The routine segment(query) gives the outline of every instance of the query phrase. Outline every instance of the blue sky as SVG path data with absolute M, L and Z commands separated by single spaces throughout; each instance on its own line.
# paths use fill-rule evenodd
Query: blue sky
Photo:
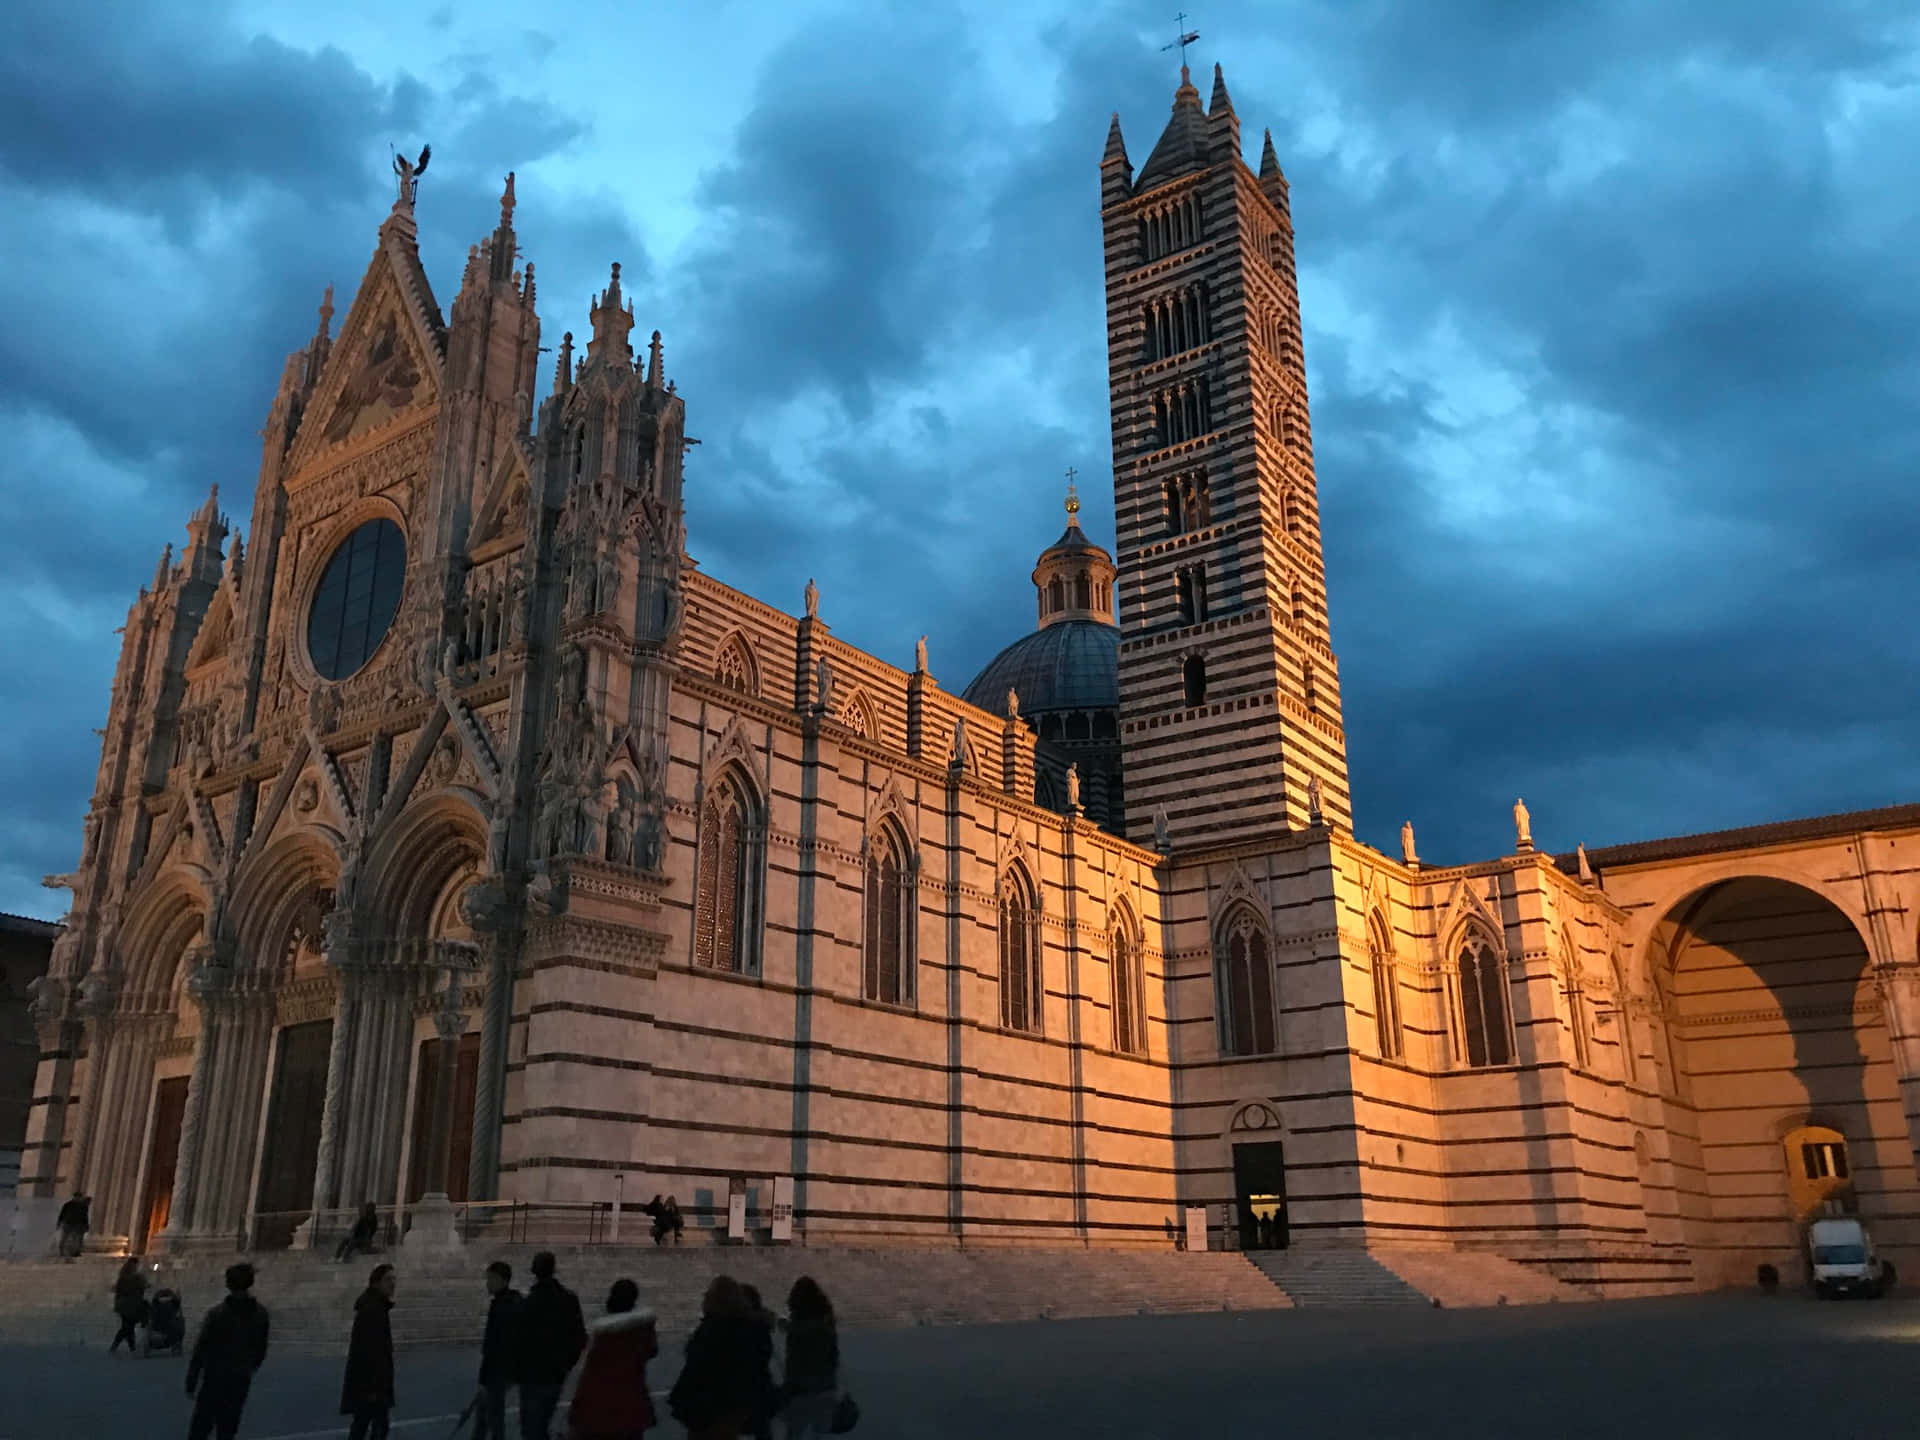
M 793 610 L 810 574 L 836 634 L 903 664 L 926 631 L 934 673 L 953 690 L 1031 623 L 1031 558 L 1057 534 L 1063 470 L 1080 470 L 1090 533 L 1112 534 L 1096 164 L 1115 109 L 1137 163 L 1154 143 L 1176 82 L 1172 13 L 1144 4 L 573 4 L 551 20 L 530 6 L 23 2 L 0 60 L 0 237 L 13 299 L 0 340 L 0 494 L 0 796 L 0 910 L 57 916 L 65 900 L 37 881 L 74 863 L 125 608 L 212 481 L 246 530 L 261 428 L 285 355 L 310 336 L 323 287 L 357 285 L 391 196 L 390 147 L 435 146 L 420 205 L 423 255 L 444 307 L 512 169 L 548 345 L 584 317 L 613 260 L 689 405 L 689 547 L 709 572 Z M 1409 816 L 1430 862 L 1466 861 L 1510 847 L 1512 798 L 1526 796 L 1541 843 L 1594 845 L 1914 799 L 1920 454 L 1920 23 L 1909 3 L 1264 0 L 1197 11 L 1196 71 L 1223 62 L 1251 152 L 1269 125 L 1292 186 L 1331 600 L 1360 836 L 1392 851 Z

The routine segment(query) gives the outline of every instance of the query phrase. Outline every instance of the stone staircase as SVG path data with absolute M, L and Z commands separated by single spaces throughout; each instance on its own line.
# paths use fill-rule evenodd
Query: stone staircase
M 1241 1254 L 1109 1250 L 780 1248 L 777 1247 L 555 1247 L 560 1279 L 579 1294 L 590 1315 L 599 1312 L 611 1280 L 630 1276 L 659 1316 L 663 1335 L 685 1335 L 697 1319 L 701 1295 L 712 1276 L 724 1272 L 759 1289 L 766 1303 L 779 1310 L 794 1278 L 809 1273 L 824 1286 L 847 1327 L 973 1324 L 1120 1315 L 1284 1308 L 1290 1299 Z M 272 1311 L 275 1344 L 329 1349 L 344 1347 L 353 1303 L 372 1265 L 389 1258 L 400 1273 L 393 1324 L 397 1344 L 472 1344 L 481 1331 L 486 1303 L 481 1271 L 496 1256 L 513 1264 L 516 1284 L 525 1287 L 533 1247 L 474 1248 L 456 1257 L 392 1254 L 335 1265 L 312 1253 L 255 1255 L 256 1294 Z M 119 1262 L 103 1256 L 71 1262 L 0 1264 L 0 1342 L 103 1342 L 112 1335 L 111 1287 Z M 221 1255 L 166 1262 L 154 1282 L 180 1289 L 192 1324 L 224 1291 L 221 1275 L 234 1256 Z
M 1373 1247 L 1250 1252 L 1247 1257 L 1301 1308 L 1439 1305 L 1447 1309 L 1583 1301 L 1593 1296 L 1545 1272 L 1489 1252 L 1419 1248 Z
M 1300 1308 L 1338 1307 L 1419 1306 L 1430 1303 L 1427 1297 L 1361 1248 L 1307 1249 L 1297 1248 L 1245 1252 L 1248 1259 Z
M 1596 1298 L 1588 1291 L 1557 1279 L 1553 1274 L 1489 1252 L 1382 1247 L 1371 1251 L 1372 1258 L 1418 1292 L 1446 1308 L 1579 1302 Z

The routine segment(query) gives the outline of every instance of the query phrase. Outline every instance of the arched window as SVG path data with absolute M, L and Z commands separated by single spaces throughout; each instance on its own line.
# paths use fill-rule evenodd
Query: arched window
M 1065 607 L 1065 593 L 1062 580 L 1056 576 L 1049 582 L 1048 591 L 1049 613 L 1057 613 Z
M 1217 1002 L 1222 1050 L 1225 1054 L 1240 1056 L 1268 1054 L 1275 1050 L 1275 1024 L 1271 954 L 1267 934 L 1251 910 L 1243 906 L 1235 910 L 1222 927 L 1217 945 Z
M 1504 958 L 1485 937 L 1475 934 L 1464 940 L 1457 963 L 1463 1046 L 1467 1064 L 1473 1067 L 1505 1065 L 1512 1061 L 1511 1026 Z
M 1112 1021 L 1114 1050 L 1128 1054 L 1143 1054 L 1147 1049 L 1144 1020 L 1144 991 L 1142 983 L 1140 949 L 1126 918 L 1116 919 L 1110 935 L 1110 973 L 1112 988 Z
M 1624 1079 L 1633 1083 L 1637 1078 L 1636 1044 L 1629 1005 L 1630 997 L 1617 953 L 1609 961 L 1617 1045 Z
M 1567 1003 L 1573 1065 L 1578 1071 L 1590 1070 L 1590 1034 L 1588 1028 L 1585 1001 L 1576 956 L 1569 936 L 1563 931 L 1560 942 L 1564 997 Z
M 713 783 L 702 810 L 696 880 L 694 963 L 699 967 L 741 973 L 752 973 L 757 957 L 758 926 L 757 885 L 759 838 L 755 808 L 742 781 L 729 773 Z
M 1379 1053 L 1382 1058 L 1396 1060 L 1403 1058 L 1404 1044 L 1396 963 L 1389 930 L 1383 916 L 1376 910 L 1369 918 L 1369 946 Z
M 736 634 L 722 646 L 715 668 L 715 677 L 723 686 L 744 694 L 757 694 L 756 668 L 745 641 Z
M 1075 602 L 1077 609 L 1090 609 L 1092 605 L 1091 578 L 1084 573 L 1075 578 Z
M 1008 1029 L 1040 1034 L 1042 1018 L 1042 977 L 1036 907 L 1032 887 L 1017 866 L 1005 872 L 1000 885 L 999 924 L 1001 1024 Z
M 1190 707 L 1199 706 L 1205 702 L 1207 682 L 1205 660 L 1202 655 L 1190 655 L 1184 662 L 1183 675 L 1186 704 Z
M 890 824 L 881 828 L 870 840 L 866 868 L 866 897 L 864 998 L 890 1004 L 909 1004 L 912 997 L 912 960 L 915 916 L 908 853 Z

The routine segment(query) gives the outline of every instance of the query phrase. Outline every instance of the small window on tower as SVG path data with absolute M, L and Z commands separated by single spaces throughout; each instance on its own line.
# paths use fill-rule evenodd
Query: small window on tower
M 1084 610 L 1092 607 L 1091 581 L 1089 576 L 1082 574 L 1075 579 L 1075 603 L 1077 608 Z
M 1189 569 L 1183 568 L 1176 572 L 1176 599 L 1178 616 L 1181 622 L 1187 624 L 1194 623 L 1196 612 L 1194 573 Z
M 1204 656 L 1192 655 L 1184 661 L 1183 674 L 1186 704 L 1190 707 L 1196 707 L 1204 703 L 1206 694 L 1206 670 Z

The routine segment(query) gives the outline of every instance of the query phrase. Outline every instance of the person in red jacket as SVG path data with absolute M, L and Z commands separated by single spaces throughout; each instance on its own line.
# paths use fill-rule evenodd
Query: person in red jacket
M 591 1324 L 589 1344 L 569 1414 L 569 1440 L 639 1440 L 656 1422 L 645 1367 L 658 1350 L 654 1312 L 636 1308 L 639 1287 L 629 1278 L 614 1281 L 607 1299 L 607 1314 Z

